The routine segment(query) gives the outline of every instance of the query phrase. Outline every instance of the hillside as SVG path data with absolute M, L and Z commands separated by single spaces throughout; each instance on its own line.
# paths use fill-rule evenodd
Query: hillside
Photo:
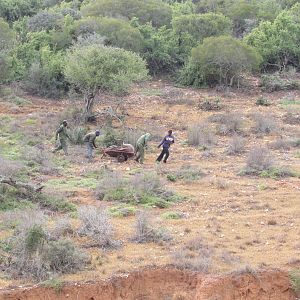
M 144 266 L 162 266 L 171 264 L 177 267 L 212 274 L 223 274 L 229 272 L 249 273 L 261 268 L 280 268 L 292 272 L 299 267 L 300 246 L 298 241 L 300 220 L 299 189 L 300 158 L 299 153 L 299 107 L 300 95 L 299 91 L 264 93 L 253 80 L 253 87 L 243 91 L 235 90 L 224 92 L 213 89 L 196 90 L 176 87 L 166 81 L 152 81 L 134 87 L 128 96 L 122 98 L 122 113 L 126 116 L 123 125 L 114 119 L 111 129 L 100 116 L 95 123 L 88 125 L 90 130 L 98 128 L 103 133 L 97 143 L 101 143 L 108 132 L 122 132 L 124 127 L 131 136 L 148 131 L 152 135 L 146 155 L 145 163 L 141 165 L 132 160 L 121 163 L 110 157 L 101 158 L 100 150 L 96 151 L 93 163 L 88 163 L 84 145 L 70 145 L 68 157 L 60 153 L 50 154 L 54 141 L 54 134 L 60 120 L 67 119 L 71 130 L 78 127 L 72 111 L 81 102 L 47 100 L 13 92 L 2 97 L 0 104 L 1 130 L 1 173 L 27 183 L 44 186 L 42 192 L 51 203 L 26 196 L 0 185 L 7 198 L 1 200 L 0 250 L 2 255 L 2 269 L 0 280 L 2 288 L 36 282 L 25 269 L 16 274 L 18 263 L 14 257 L 14 236 L 25 229 L 27 220 L 40 225 L 50 240 L 67 239 L 88 255 L 88 262 L 75 271 L 51 272 L 58 282 L 106 279 L 114 274 L 130 272 Z M 113 227 L 106 232 L 108 243 L 98 246 L 92 235 L 81 233 L 84 211 L 92 219 L 91 206 L 107 212 L 108 219 L 104 218 L 102 226 Z M 129 195 L 108 193 L 110 187 L 117 190 L 119 180 L 124 180 L 125 186 L 134 185 L 137 190 L 144 184 L 154 191 L 153 186 L 159 184 L 160 189 L 172 191 L 174 200 L 163 200 L 163 194 L 136 201 Z M 171 154 L 167 164 L 156 165 L 155 160 L 159 152 L 157 145 L 168 129 L 173 129 L 176 141 L 171 148 Z M 264 169 L 255 172 L 246 168 L 249 153 L 257 146 L 265 146 L 260 150 L 273 162 Z M 144 227 L 147 220 L 153 222 L 153 228 L 147 227 L 154 235 L 136 239 L 135 228 L 137 218 Z M 104 100 L 96 103 L 96 112 L 115 105 L 114 97 L 106 96 Z M 191 145 L 191 132 L 196 131 L 203 135 L 198 147 Z M 215 111 L 204 110 L 203 103 L 208 101 L 219 106 Z M 54 199 L 61 199 L 76 206 L 58 206 Z M 268 99 L 269 106 L 260 106 L 256 104 L 258 98 Z M 262 165 L 260 154 L 256 154 L 251 159 Z M 237 150 L 228 152 L 229 143 Z M 44 280 L 48 277 L 43 275 L 40 279 Z M 138 211 L 146 211 L 143 216 Z

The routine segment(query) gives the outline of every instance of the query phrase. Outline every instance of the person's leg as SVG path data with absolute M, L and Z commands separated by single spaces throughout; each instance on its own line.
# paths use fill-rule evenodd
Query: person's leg
M 86 142 L 87 150 L 87 156 L 90 162 L 92 159 L 92 154 L 93 150 L 92 147 L 89 142 L 87 144 Z
M 156 161 L 160 162 L 162 159 L 164 155 L 164 150 L 163 148 L 160 154 L 157 158 Z
M 140 151 L 139 149 L 140 155 L 139 153 L 140 156 L 139 161 L 142 165 L 143 164 L 145 157 L 145 151 L 144 147 L 140 147 Z
M 169 149 L 166 148 L 164 152 L 165 152 L 164 163 L 166 163 L 169 156 Z
M 61 147 L 63 150 L 65 155 L 68 155 L 68 146 L 66 141 L 64 140 L 60 140 Z
M 140 156 L 139 145 L 136 145 L 135 159 L 138 163 L 139 162 Z

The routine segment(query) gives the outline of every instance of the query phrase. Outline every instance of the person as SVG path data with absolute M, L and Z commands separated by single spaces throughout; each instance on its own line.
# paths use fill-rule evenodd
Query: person
M 172 135 L 172 130 L 169 130 L 167 135 L 166 135 L 158 146 L 159 149 L 162 145 L 163 147 L 162 151 L 160 154 L 157 158 L 156 161 L 160 163 L 163 158 L 163 162 L 166 163 L 169 156 L 169 149 L 170 147 L 175 141 L 174 137 Z
M 136 153 L 136 157 L 135 160 L 140 163 L 143 164 L 145 157 L 145 148 L 147 147 L 147 143 L 150 138 L 150 133 L 147 133 L 143 135 L 137 140 L 135 155 Z
M 59 138 L 59 144 L 54 148 L 52 152 L 54 153 L 62 149 L 63 150 L 65 155 L 68 155 L 68 148 L 67 139 L 71 140 L 70 139 L 70 135 L 69 137 L 67 130 L 68 124 L 66 120 L 64 120 L 60 125 L 56 132 L 55 137 L 55 139 L 56 143 Z
M 87 149 L 87 156 L 89 159 L 89 161 L 91 161 L 93 156 L 93 149 L 97 147 L 95 143 L 96 137 L 98 137 L 100 135 L 100 131 L 98 130 L 94 131 L 96 132 L 91 132 L 85 135 L 83 139 L 84 143 L 85 142 Z

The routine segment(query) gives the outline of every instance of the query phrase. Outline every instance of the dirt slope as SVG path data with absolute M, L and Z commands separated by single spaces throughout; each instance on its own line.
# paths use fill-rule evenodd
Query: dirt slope
M 55 290 L 39 286 L 6 290 L 0 290 L 0 300 L 60 300 L 64 299 L 113 300 L 119 300 L 123 299 L 130 300 L 156 300 L 160 299 L 165 300 L 179 299 L 184 300 L 194 299 L 203 300 L 283 300 L 294 300 L 296 298 L 291 289 L 288 276 L 285 272 L 276 270 L 264 271 L 254 274 L 234 274 L 226 276 L 217 276 L 213 277 L 208 275 L 179 270 L 172 267 L 164 267 L 162 268 L 148 268 L 137 271 L 131 273 L 113 277 L 108 280 L 95 282 L 68 284 L 58 293 Z

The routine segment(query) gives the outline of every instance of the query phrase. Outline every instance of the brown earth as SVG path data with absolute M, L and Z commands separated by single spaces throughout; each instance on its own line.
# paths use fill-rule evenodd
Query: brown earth
M 288 276 L 286 272 L 275 270 L 263 271 L 253 274 L 233 274 L 226 276 L 216 276 L 214 277 L 192 272 L 179 270 L 172 267 L 162 267 L 158 268 L 148 268 L 138 271 L 113 277 L 108 280 L 94 282 L 66 284 L 60 291 L 39 286 L 6 290 L 0 291 L 0 300 L 61 300 L 65 299 L 112 300 L 119 300 L 124 299 L 131 300 L 156 300 L 160 299 L 165 300 L 188 300 L 192 299 L 205 300 L 272 300 L 294 300 L 296 298 L 291 288 Z
M 136 270 L 147 265 L 163 266 L 172 263 L 172 254 L 193 238 L 202 237 L 215 251 L 211 273 L 221 273 L 239 269 L 244 265 L 250 265 L 255 268 L 263 266 L 290 269 L 299 267 L 300 245 L 299 241 L 300 215 L 300 178 L 264 178 L 256 176 L 239 176 L 238 172 L 244 167 L 249 150 L 257 144 L 267 145 L 281 137 L 295 139 L 300 136 L 300 125 L 286 123 L 283 118 L 289 109 L 299 109 L 298 105 L 282 105 L 283 99 L 300 99 L 300 91 L 263 93 L 256 87 L 246 92 L 238 91 L 227 93 L 208 90 L 178 89 L 164 82 L 150 82 L 142 86 L 137 86 L 124 101 L 128 114 L 125 126 L 146 130 L 161 137 L 169 127 L 175 130 L 176 141 L 167 165 L 157 167 L 154 162 L 158 152 L 156 142 L 151 141 L 143 167 L 131 161 L 120 165 L 110 158 L 101 159 L 98 154 L 93 165 L 86 165 L 83 147 L 71 147 L 68 159 L 57 153 L 56 157 L 69 163 L 59 175 L 32 175 L 32 180 L 37 183 L 46 183 L 53 179 L 61 179 L 86 178 L 88 173 L 106 167 L 130 176 L 138 169 L 158 172 L 168 187 L 188 199 L 165 209 L 151 208 L 151 216 L 162 227 L 167 228 L 173 237 L 172 243 L 153 244 L 135 244 L 130 241 L 135 220 L 133 216 L 112 219 L 117 239 L 123 242 L 122 248 L 110 251 L 93 248 L 89 249 L 92 259 L 92 267 L 75 274 L 62 275 L 59 279 L 63 281 L 81 282 L 89 279 L 89 283 L 68 284 L 59 295 L 50 289 L 35 286 L 31 288 L 21 289 L 0 292 L 0 299 L 65 299 L 68 293 L 68 299 L 179 299 L 225 300 L 230 299 L 295 299 L 290 289 L 287 273 L 278 271 L 262 272 L 255 275 L 206 276 L 169 268 Z M 226 148 L 231 137 L 218 135 L 217 142 L 207 153 L 186 144 L 188 126 L 204 121 L 215 113 L 237 112 L 243 116 L 242 135 L 247 141 L 245 152 L 235 156 L 226 155 Z M 22 108 L 0 101 L 0 118 L 8 116 L 20 123 L 20 130 L 32 130 L 38 135 L 44 123 L 49 123 L 51 134 L 57 125 L 51 118 L 51 114 L 55 115 L 64 109 L 68 102 L 47 101 L 43 99 L 25 97 L 32 102 Z M 92 188 L 66 186 L 62 183 L 54 187 L 59 191 L 70 192 L 69 200 L 78 205 L 92 205 L 110 208 L 118 203 L 97 201 Z M 258 112 L 274 116 L 279 125 L 280 131 L 272 134 L 259 136 L 254 133 L 251 114 Z M 204 171 L 205 177 L 193 182 L 166 182 L 166 174 L 171 174 L 187 163 Z M 287 150 L 271 150 L 278 166 L 285 166 L 300 172 L 300 160 L 298 147 Z M 198 103 L 207 98 L 220 98 L 224 108 L 219 112 L 206 112 L 198 109 Z M 0 272 L 0 286 L 23 285 L 33 282 L 9 279 Z M 169 210 L 181 213 L 185 217 L 177 220 L 165 220 L 161 215 Z M 267 98 L 273 103 L 270 107 L 259 107 L 254 104 L 259 96 Z M 233 262 L 224 263 L 222 256 L 225 252 L 233 256 Z M 35 119 L 38 125 L 31 129 L 25 121 Z M 45 138 L 45 146 L 48 151 L 53 147 L 52 142 Z M 130 274 L 105 280 L 114 274 L 126 272 Z M 111 105 L 108 98 L 96 108 Z M 85 242 L 73 236 L 76 244 L 81 245 Z M 7 236 L 7 232 L 0 229 L 0 236 Z M 180 101 L 172 104 L 173 97 Z M 213 129 L 215 124 L 208 122 Z M 102 127 L 100 120 L 97 126 Z

